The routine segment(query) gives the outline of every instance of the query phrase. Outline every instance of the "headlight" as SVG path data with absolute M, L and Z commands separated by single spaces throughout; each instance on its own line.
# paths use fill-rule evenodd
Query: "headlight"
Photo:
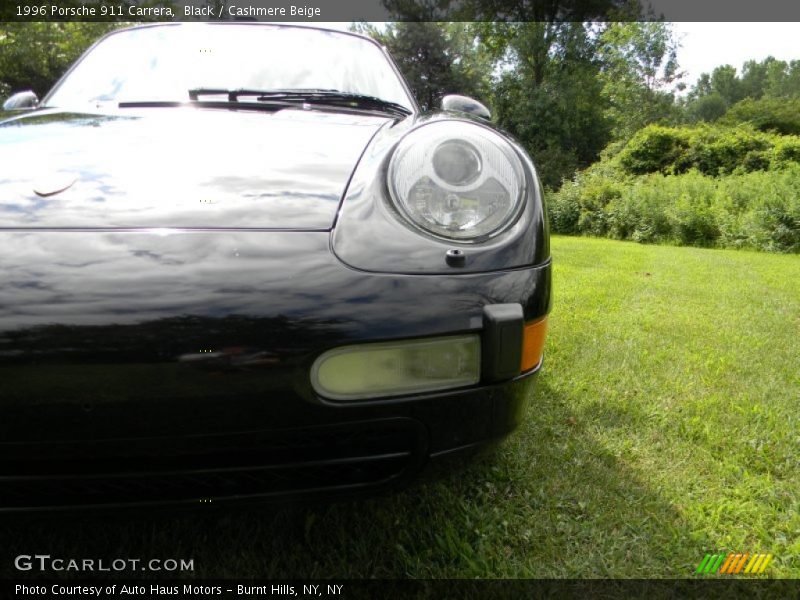
M 482 127 L 463 122 L 445 121 L 424 126 L 406 136 L 396 148 L 388 168 L 388 185 L 391 197 L 398 210 L 415 225 L 432 234 L 454 240 L 477 241 L 498 234 L 515 221 L 522 208 L 524 193 L 524 174 L 521 162 L 512 147 L 502 137 Z

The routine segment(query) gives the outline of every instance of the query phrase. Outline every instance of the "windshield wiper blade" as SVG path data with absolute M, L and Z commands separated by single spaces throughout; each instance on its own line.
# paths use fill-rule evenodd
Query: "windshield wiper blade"
M 295 98 L 310 103 L 348 106 L 354 108 L 361 108 L 386 112 L 403 116 L 411 114 L 409 109 L 399 104 L 376 97 L 356 93 L 342 92 L 334 90 L 320 90 L 312 91 L 270 92 L 257 97 L 258 101 L 275 100 L 290 100 Z
M 281 101 L 325 105 L 340 106 L 386 112 L 405 117 L 412 113 L 409 109 L 397 103 L 372 96 L 329 89 L 264 90 L 255 90 L 245 89 L 233 90 L 208 88 L 189 89 L 189 96 L 192 101 L 197 101 L 200 96 L 211 95 L 226 95 L 229 102 L 238 102 L 240 97 L 252 96 L 259 102 Z
M 227 96 L 228 101 L 232 102 L 236 102 L 240 96 L 259 96 L 265 93 L 263 90 L 255 90 L 243 89 L 233 90 L 218 88 L 198 88 L 194 89 L 190 89 L 188 93 L 191 101 L 197 101 L 200 96 L 207 96 L 211 95 L 216 96 L 222 95 Z

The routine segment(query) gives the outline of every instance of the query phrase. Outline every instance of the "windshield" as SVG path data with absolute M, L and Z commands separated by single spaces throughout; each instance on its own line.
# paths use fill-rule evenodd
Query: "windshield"
M 109 36 L 92 49 L 51 93 L 43 105 L 51 107 L 73 107 L 87 104 L 147 101 L 189 101 L 189 90 L 201 88 L 209 89 L 302 90 L 321 89 L 372 96 L 412 109 L 412 104 L 398 76 L 379 47 L 367 40 L 347 34 L 299 27 L 194 24 L 159 26 L 122 31 Z

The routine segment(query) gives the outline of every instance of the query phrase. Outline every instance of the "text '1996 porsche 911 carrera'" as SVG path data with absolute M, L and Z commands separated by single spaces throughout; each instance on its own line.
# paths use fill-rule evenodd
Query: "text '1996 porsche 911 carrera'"
M 439 111 L 422 112 L 387 52 L 372 39 L 351 33 L 296 26 L 247 23 L 143 25 L 110 33 L 88 50 L 40 102 L 31 92 L 11 96 L 0 128 L 0 511 L 152 505 L 205 505 L 206 501 L 289 499 L 375 491 L 407 481 L 431 461 L 506 435 L 519 423 L 542 359 L 552 283 L 547 218 L 535 167 L 519 144 L 490 125 L 488 109 L 468 97 L 446 96 Z

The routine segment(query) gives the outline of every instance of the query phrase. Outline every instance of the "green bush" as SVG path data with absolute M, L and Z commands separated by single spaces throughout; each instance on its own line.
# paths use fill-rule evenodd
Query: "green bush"
M 750 98 L 745 99 L 732 106 L 722 119 L 721 123 L 732 125 L 745 122 L 749 123 L 758 130 L 765 131 L 771 131 L 786 135 L 800 135 L 800 97 L 788 98 L 765 97 L 757 100 Z
M 652 175 L 640 178 L 627 187 L 619 199 L 608 206 L 611 236 L 620 239 L 629 239 L 640 242 L 666 242 L 687 245 L 711 246 L 719 233 L 712 213 L 713 191 L 706 183 L 706 178 L 695 171 L 681 176 Z
M 627 173 L 637 175 L 660 172 L 671 172 L 684 155 L 689 147 L 689 130 L 654 125 L 650 125 L 637 132 L 619 154 L 619 163 Z
M 800 165 L 792 164 L 783 170 L 741 173 L 715 178 L 694 170 L 678 175 L 651 174 L 633 177 L 616 177 L 612 173 L 589 169 L 548 197 L 553 232 L 598 235 L 641 242 L 716 247 L 747 248 L 765 251 L 800 253 Z
M 555 193 L 549 188 L 545 190 L 545 196 L 549 199 L 548 206 L 548 212 L 551 229 L 558 232 L 568 234 L 575 234 L 580 233 L 579 225 L 580 211 L 580 194 L 581 190 L 580 185 L 577 181 L 563 183 L 558 193 Z
M 785 168 L 790 162 L 800 163 L 800 137 L 796 136 L 787 136 L 777 142 L 773 150 L 772 167 L 776 169 Z
M 694 127 L 668 127 L 652 125 L 640 130 L 620 149 L 615 158 L 616 164 L 626 175 L 642 175 L 651 173 L 680 174 L 695 169 L 704 174 L 714 176 L 768 170 L 775 164 L 784 165 L 790 162 L 800 162 L 800 136 L 782 136 L 759 131 L 748 125 L 729 127 L 702 125 Z
M 611 173 L 603 175 L 599 168 L 576 175 L 575 180 L 564 182 L 558 192 L 554 193 L 548 190 L 548 208 L 552 230 L 562 233 L 586 233 L 602 236 L 608 233 L 606 206 L 621 195 L 624 188 L 624 182 L 617 181 Z
M 692 141 L 681 166 L 676 172 L 684 172 L 694 168 L 707 175 L 722 175 L 738 172 L 746 172 L 768 167 L 769 159 L 764 163 L 756 159 L 761 155 L 765 156 L 771 150 L 775 140 L 771 140 L 768 135 L 748 129 L 723 129 L 707 127 L 693 132 Z M 748 169 L 748 158 L 751 166 L 756 168 Z
M 749 186 L 751 200 L 748 210 L 742 213 L 741 230 L 745 236 L 747 246 L 767 251 L 800 253 L 800 168 L 789 171 L 770 174 L 760 173 L 749 181 L 740 183 Z

